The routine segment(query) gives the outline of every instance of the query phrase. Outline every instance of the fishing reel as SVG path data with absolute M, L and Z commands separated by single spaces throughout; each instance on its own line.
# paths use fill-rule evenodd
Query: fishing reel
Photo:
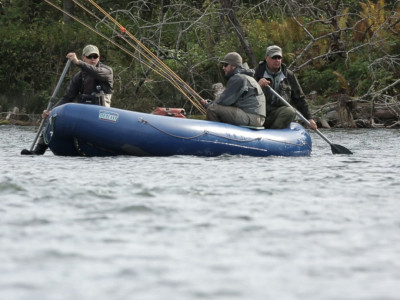
M 100 85 L 96 86 L 96 92 L 92 92 L 91 94 L 82 94 L 80 97 L 80 103 L 86 104 L 90 104 L 95 105 L 105 106 L 105 94 Z

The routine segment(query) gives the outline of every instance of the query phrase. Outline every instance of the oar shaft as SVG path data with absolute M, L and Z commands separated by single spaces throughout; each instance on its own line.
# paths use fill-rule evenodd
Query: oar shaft
M 54 101 L 63 82 L 67 72 L 71 64 L 71 61 L 69 60 L 67 60 L 67 62 L 60 77 L 55 89 L 52 95 L 48 104 L 47 109 L 48 110 L 53 106 L 54 102 Z
M 268 86 L 270 91 L 280 99 L 286 106 L 291 107 L 296 110 L 296 115 L 301 119 L 309 126 L 311 127 L 309 120 L 308 120 L 298 111 L 294 108 L 280 95 L 272 88 L 269 86 Z M 317 134 L 321 136 L 323 139 L 331 145 L 334 144 L 317 129 L 316 130 Z
M 54 101 L 57 95 L 62 83 L 71 64 L 71 60 L 67 60 L 67 62 L 61 75 L 54 91 L 50 99 L 46 110 L 47 110 L 51 109 L 54 103 Z M 42 129 L 44 125 L 45 119 L 42 119 L 39 128 L 31 146 L 30 151 L 32 152 L 39 137 L 41 133 Z

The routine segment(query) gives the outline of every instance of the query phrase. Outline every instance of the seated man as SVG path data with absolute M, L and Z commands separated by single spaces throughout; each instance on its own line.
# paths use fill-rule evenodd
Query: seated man
M 303 92 L 295 74 L 286 67 L 282 62 L 282 49 L 276 45 L 272 45 L 267 48 L 266 53 L 265 60 L 261 62 L 255 71 L 255 78 L 262 88 L 264 92 L 266 100 L 266 111 L 267 117 L 264 125 L 265 128 L 278 129 L 286 128 L 296 119 L 296 112 L 295 107 L 309 122 L 313 130 L 317 129 L 317 125 L 312 118 Z M 270 87 L 279 94 L 284 99 L 295 108 L 288 106 L 269 90 Z
M 221 61 L 223 70 L 228 80 L 226 88 L 217 100 L 213 101 L 207 100 L 200 101 L 207 109 L 206 120 L 228 123 L 235 125 L 241 125 L 258 127 L 263 126 L 266 114 L 265 97 L 260 86 L 253 77 L 254 71 L 242 68 L 242 58 L 237 52 L 230 52 L 225 56 L 223 61 Z

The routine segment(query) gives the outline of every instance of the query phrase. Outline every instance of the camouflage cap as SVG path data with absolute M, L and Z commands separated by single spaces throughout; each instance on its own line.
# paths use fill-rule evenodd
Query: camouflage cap
M 84 56 L 88 56 L 92 54 L 95 54 L 100 55 L 99 51 L 97 47 L 93 45 L 88 45 L 84 47 L 82 54 Z

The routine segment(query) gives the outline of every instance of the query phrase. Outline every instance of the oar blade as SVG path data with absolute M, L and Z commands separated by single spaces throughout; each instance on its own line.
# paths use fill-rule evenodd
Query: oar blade
M 32 155 L 33 154 L 32 151 L 31 151 L 27 149 L 23 149 L 21 152 L 21 155 Z
M 350 151 L 350 150 L 343 146 L 336 144 L 331 144 L 331 149 L 333 154 L 348 154 L 350 155 L 354 153 Z

